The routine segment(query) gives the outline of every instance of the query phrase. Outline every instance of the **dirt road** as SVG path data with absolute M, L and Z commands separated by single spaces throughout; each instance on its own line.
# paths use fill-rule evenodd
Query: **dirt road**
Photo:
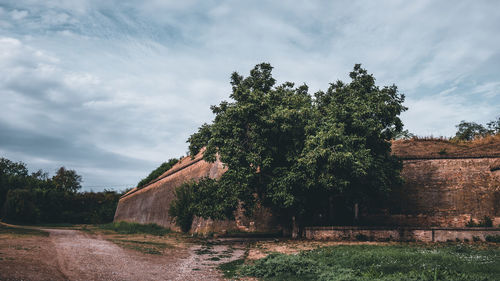
M 217 264 L 241 258 L 245 251 L 245 243 L 236 241 L 214 241 L 208 244 L 200 245 L 191 245 L 186 248 L 181 248 L 166 255 L 156 255 L 146 254 L 136 251 L 122 248 L 111 242 L 80 231 L 67 229 L 42 229 L 50 233 L 49 237 L 37 238 L 44 245 L 39 245 L 39 254 L 32 250 L 30 259 L 19 259 L 14 256 L 10 262 L 10 266 L 2 266 L 5 270 L 0 277 L 10 280 L 131 280 L 221 280 L 222 276 L 216 268 Z M 16 262 L 21 263 L 26 262 L 25 268 L 27 273 L 23 275 L 22 264 L 11 264 Z M 15 272 L 8 276 L 8 268 L 16 268 Z M 44 275 L 37 275 L 37 258 L 40 266 L 39 273 Z

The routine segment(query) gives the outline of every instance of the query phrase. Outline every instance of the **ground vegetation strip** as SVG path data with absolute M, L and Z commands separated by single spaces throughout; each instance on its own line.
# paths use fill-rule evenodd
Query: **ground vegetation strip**
M 500 280 L 500 244 L 467 244 L 459 243 L 427 244 L 382 244 L 338 245 L 322 247 L 321 242 L 308 246 L 319 247 L 313 250 L 297 251 L 302 246 L 300 242 L 287 245 L 273 246 L 265 243 L 260 245 L 261 253 L 265 252 L 264 258 L 256 259 L 251 259 L 253 254 L 244 262 L 233 262 L 221 266 L 231 277 L 242 276 L 256 277 L 263 280 L 451 280 Z

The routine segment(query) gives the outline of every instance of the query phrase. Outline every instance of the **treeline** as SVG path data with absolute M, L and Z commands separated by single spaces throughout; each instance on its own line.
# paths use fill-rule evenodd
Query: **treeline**
M 0 215 L 3 220 L 16 223 L 105 223 L 112 222 L 120 194 L 114 191 L 92 192 L 78 192 L 81 188 L 81 176 L 73 170 L 69 170 L 63 167 L 59 168 L 55 175 L 51 177 L 47 173 L 40 170 L 30 174 L 25 164 L 21 162 L 14 162 L 5 158 L 0 158 Z

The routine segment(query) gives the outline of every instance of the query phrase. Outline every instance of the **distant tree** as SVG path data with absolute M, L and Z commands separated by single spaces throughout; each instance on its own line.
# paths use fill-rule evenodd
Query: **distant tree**
M 8 159 L 4 158 L 0 158 L 0 207 L 3 206 L 8 191 L 15 189 L 28 188 L 27 183 L 28 174 L 28 170 L 25 164 L 21 162 L 14 162 Z
M 77 174 L 75 170 L 69 170 L 64 167 L 60 167 L 52 178 L 51 180 L 55 188 L 59 190 L 71 192 L 75 192 L 79 190 L 81 188 L 81 184 L 82 178 L 81 176 Z
M 159 167 L 154 170 L 145 178 L 140 181 L 137 185 L 138 189 L 146 185 L 163 174 L 165 172 L 174 166 L 179 160 L 180 159 L 173 158 L 171 159 L 170 159 L 166 162 L 162 163 Z
M 497 120 L 493 120 L 487 123 L 488 130 L 490 134 L 500 134 L 500 118 L 499 116 Z
M 339 81 L 331 85 L 327 92 L 317 92 L 313 100 L 306 85 L 295 87 L 293 83 L 287 82 L 275 87 L 271 64 L 263 63 L 256 66 L 246 78 L 234 72 L 231 77 L 233 103 L 224 101 L 217 106 L 211 106 L 216 118 L 212 124 L 202 126 L 198 132 L 191 136 L 191 153 L 197 152 L 205 145 L 204 160 L 215 161 L 217 154 L 228 169 L 219 180 L 204 179 L 193 186 L 195 214 L 204 217 L 219 218 L 230 217 L 240 202 L 249 215 L 258 202 L 270 208 L 285 221 L 303 224 L 307 219 L 323 213 L 333 198 L 341 198 L 349 203 L 363 203 L 377 200 L 401 183 L 400 174 L 401 162 L 390 154 L 390 140 L 402 131 L 403 125 L 398 115 L 406 109 L 402 104 L 405 96 L 398 94 L 396 86 L 380 88 L 374 85 L 375 79 L 357 64 L 350 75 L 353 82 L 346 84 Z
M 483 125 L 475 123 L 476 122 L 467 122 L 463 119 L 457 126 L 456 124 L 457 130 L 457 131 L 454 138 L 458 140 L 467 141 L 468 141 L 472 140 L 476 138 L 483 137 L 489 134 L 489 131 Z

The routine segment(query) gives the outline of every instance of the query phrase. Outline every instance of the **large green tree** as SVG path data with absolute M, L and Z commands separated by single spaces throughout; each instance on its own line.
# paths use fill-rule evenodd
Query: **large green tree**
M 402 123 L 398 116 L 405 108 L 402 104 L 405 96 L 398 94 L 396 86 L 379 88 L 375 84 L 375 79 L 357 64 L 351 74 L 352 82 L 347 85 L 339 81 L 331 85 L 327 92 L 317 92 L 314 98 L 309 94 L 307 85 L 296 86 L 289 82 L 276 86 L 271 65 L 263 62 L 251 70 L 247 78 L 233 72 L 231 78 L 232 92 L 230 97 L 233 101 L 225 101 L 211 108 L 216 117 L 212 123 L 204 125 L 189 138 L 191 155 L 196 154 L 205 145 L 204 160 L 213 161 L 218 157 L 229 169 L 219 180 L 204 179 L 194 186 L 194 209 L 196 214 L 204 217 L 219 218 L 230 217 L 240 201 L 247 212 L 251 213 L 257 202 L 272 209 L 286 223 L 293 220 L 301 224 L 310 219 L 323 216 L 335 198 L 341 198 L 347 202 L 366 203 L 371 198 L 379 198 L 400 183 L 399 172 L 401 168 L 399 161 L 390 155 L 390 140 L 403 129 Z

